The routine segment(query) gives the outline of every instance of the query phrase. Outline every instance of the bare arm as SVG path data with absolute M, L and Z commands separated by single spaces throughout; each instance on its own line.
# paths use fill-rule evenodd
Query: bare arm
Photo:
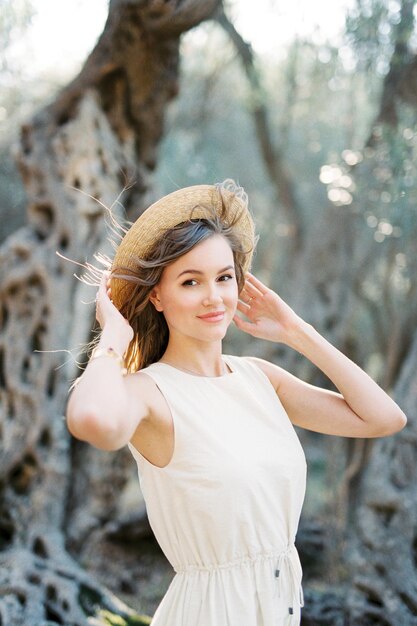
M 327 434 L 355 437 L 376 437 L 389 435 L 399 431 L 406 425 L 407 419 L 399 407 L 378 385 L 369 375 L 331 344 L 312 327 L 297 316 L 279 296 L 250 274 L 242 297 L 250 304 L 243 302 L 237 307 L 249 318 L 249 323 L 238 319 L 237 326 L 255 336 L 282 342 L 297 350 L 318 367 L 335 385 L 340 393 L 329 391 L 306 383 L 275 365 L 259 359 L 254 359 L 269 378 L 274 386 L 292 422 L 300 427 Z
M 66 413 L 68 428 L 73 436 L 104 450 L 115 450 L 124 446 L 131 438 L 141 420 L 148 415 L 148 408 L 145 399 L 141 400 L 136 393 L 132 393 L 132 378 L 139 379 L 138 375 L 123 376 L 122 369 L 117 360 L 108 356 L 102 356 L 90 361 L 70 395 Z M 97 318 L 103 328 L 98 348 L 113 348 L 120 356 L 124 353 L 132 337 L 133 331 L 111 302 L 107 290 L 107 275 L 104 274 L 98 293 L 97 308 Z
M 393 400 L 368 374 L 319 334 L 312 326 L 304 324 L 293 334 L 292 346 L 317 366 L 334 384 L 342 396 L 321 390 L 322 405 L 331 409 L 324 412 L 324 417 L 328 414 L 336 425 L 339 415 L 343 416 L 348 424 L 355 417 L 360 419 L 362 423 L 356 424 L 355 435 L 349 435 L 365 437 L 390 435 L 402 429 L 407 421 L 406 417 L 399 407 Z M 293 382 L 285 381 L 283 391 L 285 396 L 285 388 L 290 406 L 294 406 L 294 393 L 297 393 Z M 296 423 L 302 425 L 303 419 L 299 410 L 295 418 Z M 338 429 L 343 429 L 343 421 Z
M 306 324 L 294 340 L 293 347 L 317 365 L 333 382 L 340 393 L 321 388 L 305 382 L 276 365 L 262 359 L 250 358 L 268 377 L 276 391 L 292 423 L 303 428 L 324 434 L 351 437 L 370 438 L 390 435 L 402 429 L 406 423 L 406 417 L 394 401 L 362 370 L 321 336 L 313 327 Z

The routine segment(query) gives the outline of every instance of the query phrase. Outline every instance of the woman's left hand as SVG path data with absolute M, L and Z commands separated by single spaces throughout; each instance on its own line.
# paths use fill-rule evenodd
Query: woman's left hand
M 304 322 L 275 292 L 264 285 L 261 281 L 251 274 L 247 273 L 244 287 L 239 297 L 237 310 L 244 314 L 248 321 L 244 320 L 236 314 L 233 319 L 238 328 L 255 337 L 286 344 L 290 343 L 292 335 Z

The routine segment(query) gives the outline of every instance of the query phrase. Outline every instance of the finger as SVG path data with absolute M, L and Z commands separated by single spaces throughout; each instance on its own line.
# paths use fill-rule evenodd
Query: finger
M 246 281 L 252 286 L 253 286 L 259 290 L 261 294 L 265 294 L 268 293 L 268 288 L 257 278 L 252 274 L 248 272 L 246 275 Z
M 243 289 L 239 295 L 240 300 L 243 302 L 248 304 L 253 298 L 253 296 L 251 296 L 247 290 Z
M 246 314 L 246 313 L 250 311 L 250 305 L 243 301 L 239 300 L 238 299 L 237 307 L 239 310 L 240 311 Z
M 239 329 L 244 331 L 248 333 L 249 334 L 253 334 L 255 327 L 253 323 L 245 321 L 238 316 L 234 314 L 233 320 L 236 325 Z
M 252 300 L 256 298 L 262 298 L 262 293 L 257 288 L 252 285 L 248 284 L 250 283 L 245 283 L 245 285 L 242 291 L 246 297 Z
M 247 293 L 247 296 L 252 297 L 261 297 L 263 296 L 262 292 L 249 282 L 246 280 L 243 288 L 242 291 L 243 294 Z
M 252 282 L 248 279 L 247 278 L 245 282 L 244 289 L 253 297 L 257 297 L 262 298 L 267 292 L 266 288 L 262 290 L 259 288 Z
M 101 301 L 103 301 L 108 295 L 107 287 L 104 274 L 103 273 L 96 295 L 96 302 Z
M 244 303 L 239 302 L 237 306 L 236 311 L 238 311 L 244 315 L 245 319 L 249 319 L 250 321 L 254 321 L 255 318 L 251 306 Z

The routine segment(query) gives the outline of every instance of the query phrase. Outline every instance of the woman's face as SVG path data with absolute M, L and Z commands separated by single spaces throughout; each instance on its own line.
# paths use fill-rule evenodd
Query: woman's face
M 222 235 L 213 235 L 197 245 L 187 253 L 165 268 L 160 281 L 152 293 L 151 300 L 157 310 L 163 312 L 169 328 L 171 339 L 174 335 L 192 338 L 201 341 L 215 341 L 223 338 L 236 310 L 238 293 L 233 254 L 228 242 Z

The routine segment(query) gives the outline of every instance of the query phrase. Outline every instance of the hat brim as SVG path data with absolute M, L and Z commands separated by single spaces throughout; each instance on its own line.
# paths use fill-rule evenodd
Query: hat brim
M 255 239 L 255 230 L 253 220 L 248 208 L 246 194 L 244 198 L 240 197 L 233 191 L 222 186 L 212 185 L 196 185 L 177 190 L 161 198 L 144 211 L 132 225 L 121 241 L 117 249 L 113 260 L 111 272 L 118 273 L 134 272 L 138 258 L 146 259 L 155 246 L 156 242 L 162 238 L 167 230 L 190 219 L 202 219 L 208 216 L 207 207 L 214 208 L 219 216 L 228 224 L 234 224 L 234 230 L 248 252 L 245 257 L 243 269 L 246 273 L 250 268 Z M 134 286 L 132 282 L 121 278 L 111 277 L 111 283 L 112 301 L 119 310 L 128 299 Z

